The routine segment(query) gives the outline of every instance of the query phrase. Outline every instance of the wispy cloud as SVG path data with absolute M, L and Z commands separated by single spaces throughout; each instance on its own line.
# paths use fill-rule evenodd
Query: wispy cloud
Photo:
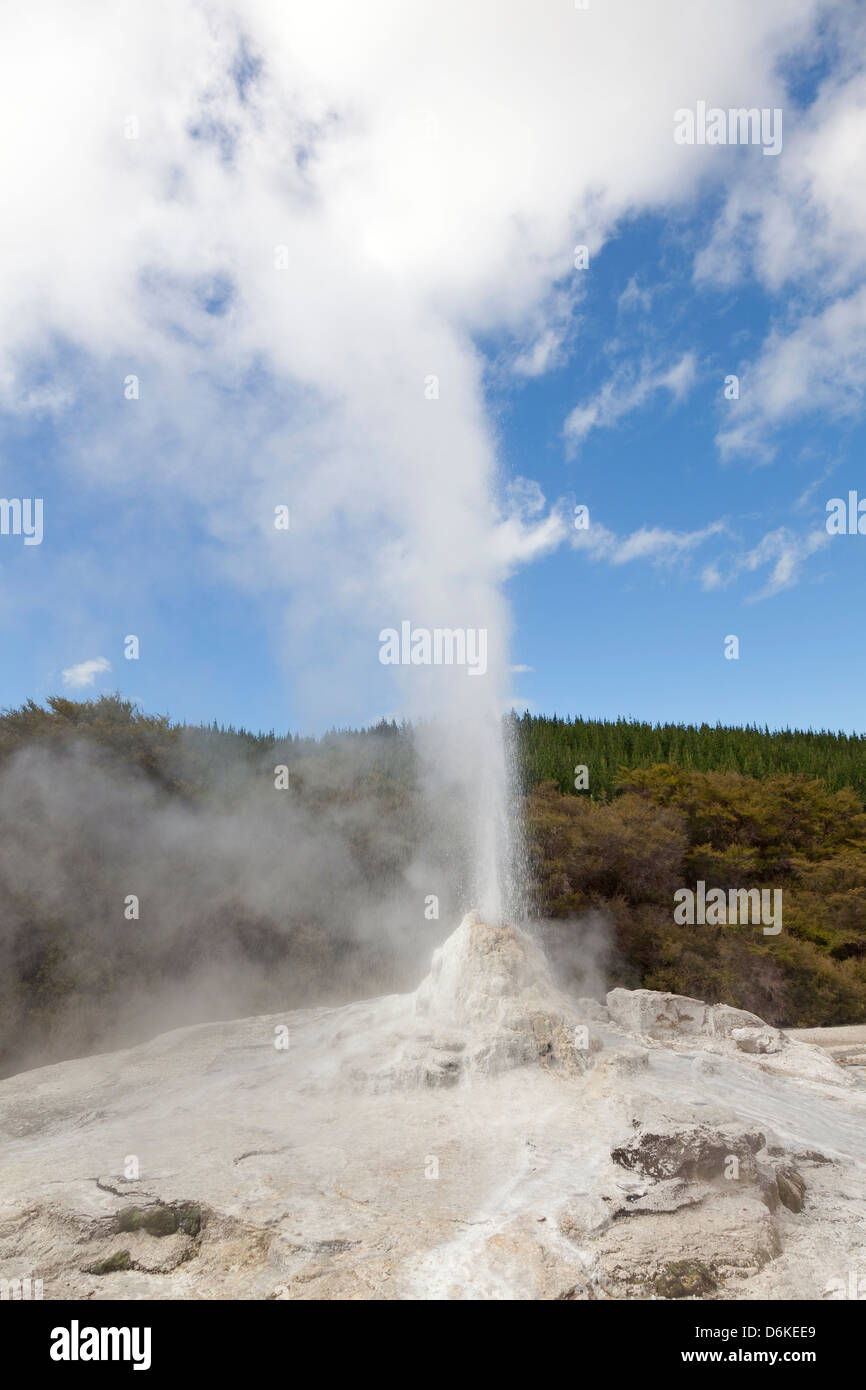
M 572 506 L 562 497 L 548 509 L 544 494 L 536 482 L 519 477 L 509 486 L 507 498 L 508 510 L 493 534 L 493 545 L 497 563 L 503 575 L 553 552 L 566 543 L 592 560 L 618 566 L 645 560 L 657 566 L 670 566 L 697 550 L 708 541 L 729 531 L 725 520 L 715 520 L 704 527 L 689 531 L 656 526 L 642 526 L 624 537 L 594 519 L 586 529 L 575 528 Z M 525 668 L 511 667 L 512 673 Z
M 654 291 L 648 288 L 641 288 L 638 283 L 638 277 L 635 275 L 630 278 L 625 288 L 617 299 L 617 308 L 620 313 L 639 310 L 647 313 L 651 307 Z
M 659 391 L 667 391 L 676 403 L 685 398 L 697 377 L 695 354 L 688 352 L 668 367 L 644 362 L 637 373 L 625 369 L 616 373 L 587 404 L 575 407 L 565 419 L 564 434 L 571 445 L 579 446 L 593 429 L 615 427 L 622 417 L 643 406 Z
M 750 167 L 731 187 L 708 244 L 695 259 L 695 282 L 725 288 L 748 284 L 751 276 L 778 299 L 779 309 L 754 359 L 740 367 L 744 387 L 736 407 L 725 406 L 725 422 L 716 440 L 723 458 L 742 454 L 767 463 L 776 455 L 776 432 L 812 415 L 822 414 L 832 420 L 858 417 L 866 388 L 866 243 L 863 236 L 866 196 L 861 170 L 866 127 L 866 66 L 863 62 L 866 20 L 862 6 L 834 6 L 834 43 L 847 59 L 824 72 L 815 98 L 786 132 L 784 159 L 768 161 L 772 169 Z
M 749 390 L 736 405 L 732 422 L 720 431 L 716 441 L 723 459 L 743 453 L 770 460 L 773 456 L 772 431 L 820 410 L 832 418 L 854 417 L 861 411 L 866 380 L 866 284 L 858 292 L 835 301 L 817 315 L 804 318 L 792 332 L 771 331 L 754 366 L 743 369 Z
M 765 567 L 769 567 L 769 573 L 763 586 L 749 597 L 750 603 L 770 597 L 799 583 L 805 562 L 830 540 L 826 530 L 816 530 L 799 536 L 783 526 L 767 533 L 755 546 L 729 558 L 724 574 L 717 561 L 706 567 L 702 574 L 702 586 L 708 590 L 726 588 L 744 573 L 754 573 Z
M 80 689 L 93 686 L 98 675 L 111 670 L 111 663 L 105 658 L 100 657 L 86 660 L 63 670 L 61 674 L 64 685 L 73 689 Z
M 580 296 L 577 288 L 572 286 L 567 289 L 558 289 L 551 293 L 539 307 L 533 311 L 522 335 L 523 344 L 511 362 L 511 370 L 517 377 L 536 378 L 563 365 L 567 359 L 576 327 L 575 307 Z
M 658 564 L 670 564 L 700 547 L 709 539 L 726 531 L 725 522 L 716 521 L 701 529 L 690 531 L 676 531 L 659 527 L 642 527 L 624 538 L 600 524 L 594 522 L 588 530 L 574 532 L 571 543 L 575 548 L 586 552 L 591 558 L 617 566 L 640 560 L 648 560 Z

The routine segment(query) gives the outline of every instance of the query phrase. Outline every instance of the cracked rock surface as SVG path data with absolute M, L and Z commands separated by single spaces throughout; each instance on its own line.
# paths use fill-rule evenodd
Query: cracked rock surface
M 851 1271 L 866 1275 L 866 1088 L 856 1067 L 841 1067 L 829 1050 L 769 1028 L 751 1013 L 651 991 L 612 990 L 605 1001 L 572 999 L 555 988 L 538 944 L 521 929 L 488 925 L 470 913 L 434 956 L 431 972 L 414 994 L 178 1030 L 128 1050 L 42 1068 L 0 1082 L 0 1279 L 42 1279 L 45 1299 L 607 1299 L 611 1298 L 820 1299 Z

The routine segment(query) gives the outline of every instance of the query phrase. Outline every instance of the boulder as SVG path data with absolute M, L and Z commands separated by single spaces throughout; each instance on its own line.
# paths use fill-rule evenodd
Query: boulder
M 643 989 L 633 991 L 617 988 L 607 994 L 607 1009 L 612 1020 L 631 1033 L 666 1040 L 689 1036 L 730 1037 L 738 1030 L 749 1029 L 777 1033 L 755 1014 L 726 1005 L 709 1005 L 699 1000 L 666 992 Z
M 745 1027 L 737 1027 L 732 1030 L 731 1036 L 739 1049 L 750 1054 L 767 1054 L 780 1052 L 787 1045 L 787 1040 L 780 1030 L 765 1025 L 760 1027 L 749 1026 Z
M 786 1208 L 794 1213 L 799 1213 L 803 1210 L 804 1198 L 806 1187 L 805 1181 L 795 1168 L 788 1166 L 782 1166 L 777 1169 L 776 1176 L 779 1200 Z
M 674 994 L 643 989 L 633 991 L 617 988 L 608 993 L 606 999 L 608 1011 L 612 1020 L 631 1033 L 657 1038 L 668 1038 L 679 1035 L 694 1035 L 706 1032 L 707 1006 L 701 1001 Z
M 713 1036 L 729 1036 L 736 1030 L 742 1028 L 749 1028 L 768 1029 L 769 1025 L 765 1024 L 761 1018 L 750 1012 L 730 1006 L 721 1004 L 708 1007 L 708 1024 L 707 1031 Z
M 738 1178 L 754 1180 L 758 1174 L 754 1155 L 766 1146 L 763 1133 L 730 1126 L 716 1129 L 701 1124 L 682 1128 L 673 1127 L 642 1131 L 611 1151 L 612 1160 L 621 1166 L 658 1179 L 682 1178 L 691 1181 L 713 1181 L 728 1176 L 731 1158 L 736 1158 Z

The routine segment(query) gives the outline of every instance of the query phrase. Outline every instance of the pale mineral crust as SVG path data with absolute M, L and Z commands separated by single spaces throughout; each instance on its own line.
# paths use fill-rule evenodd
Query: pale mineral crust
M 652 991 L 612 990 L 605 1001 L 571 998 L 553 984 L 542 949 L 527 930 L 486 924 L 470 913 L 434 956 L 430 973 L 414 994 L 178 1030 L 126 1051 L 41 1068 L 0 1082 L 0 1280 L 41 1280 L 45 1299 L 823 1299 L 866 1279 L 866 1091 L 856 1066 L 841 1066 L 830 1050 L 789 1037 L 743 1011 Z

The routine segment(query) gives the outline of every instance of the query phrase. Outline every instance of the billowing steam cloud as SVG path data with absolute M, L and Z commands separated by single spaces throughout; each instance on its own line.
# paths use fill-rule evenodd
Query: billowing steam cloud
M 454 828 L 436 818 L 420 793 L 412 737 L 386 728 L 377 733 L 252 747 L 243 738 L 195 729 L 157 739 L 141 765 L 82 735 L 27 742 L 2 760 L 0 784 L 0 1075 L 61 1057 L 121 1046 L 183 1023 L 304 1006 L 413 987 L 460 910 L 459 870 L 466 856 Z M 288 767 L 290 787 L 274 791 L 274 763 Z M 141 755 L 148 744 L 141 732 L 131 741 Z M 121 750 L 131 727 L 117 722 Z
M 492 918 L 509 909 L 507 772 L 498 719 L 509 700 L 507 611 L 502 584 L 512 571 L 564 540 L 567 522 L 498 475 L 495 425 L 486 414 L 480 335 L 495 335 L 502 363 L 522 379 L 556 363 L 573 334 L 581 293 L 574 244 L 595 255 L 620 218 L 688 199 L 715 152 L 676 146 L 671 114 L 698 98 L 773 108 L 784 103 L 776 56 L 803 39 L 819 8 L 815 0 L 674 3 L 489 0 L 421 2 L 157 0 L 148 5 L 56 2 L 23 10 L 6 41 L 0 95 L 3 129 L 13 133 L 3 195 L 18 215 L 6 223 L 0 269 L 0 388 L 6 410 L 54 417 L 66 469 L 155 511 L 195 511 L 206 535 L 201 553 L 272 613 L 298 725 L 358 722 L 384 712 L 432 721 L 421 745 L 432 806 L 461 819 L 471 862 L 464 894 Z M 381 664 L 378 634 L 408 621 L 416 628 L 487 632 L 487 673 L 474 678 L 460 665 Z M 273 526 L 278 506 L 290 508 L 290 530 Z

